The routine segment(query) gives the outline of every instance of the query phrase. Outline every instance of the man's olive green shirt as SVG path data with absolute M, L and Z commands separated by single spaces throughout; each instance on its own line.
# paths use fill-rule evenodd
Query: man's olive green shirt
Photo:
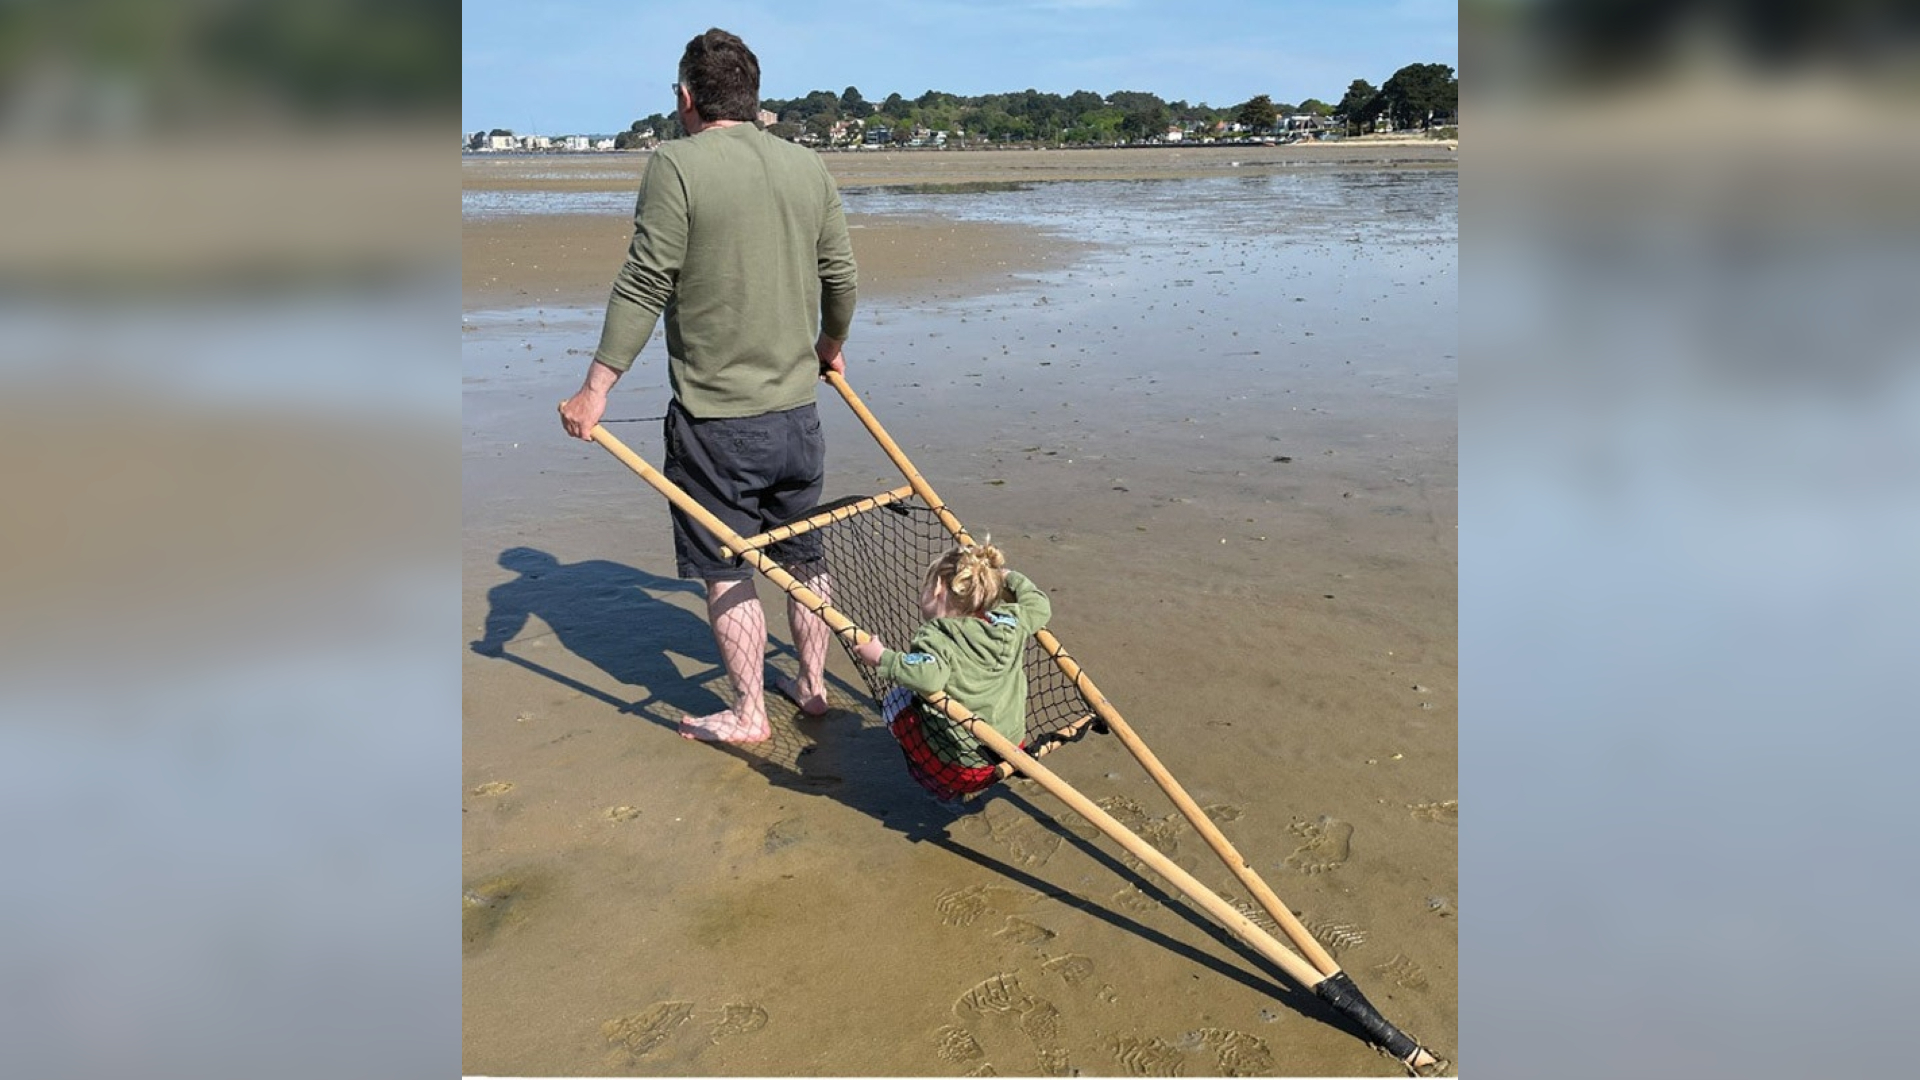
M 631 365 L 664 313 L 671 389 L 683 407 L 695 418 L 741 417 L 794 408 L 814 402 L 820 369 L 814 345 L 818 334 L 845 340 L 855 307 L 856 269 L 839 193 L 818 154 L 743 123 L 664 143 L 654 152 L 639 190 L 631 248 L 612 290 L 595 360 L 624 373 Z

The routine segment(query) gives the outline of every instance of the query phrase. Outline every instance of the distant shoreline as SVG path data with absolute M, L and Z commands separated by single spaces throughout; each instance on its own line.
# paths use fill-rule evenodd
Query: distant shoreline
M 1387 142 L 1371 138 L 1282 145 L 1185 145 L 1115 148 L 998 148 L 990 150 L 898 149 L 822 153 L 827 168 L 841 187 L 933 186 L 1093 180 L 1192 179 L 1303 167 L 1387 168 L 1458 168 L 1457 142 L 1405 138 Z M 465 190 L 588 192 L 635 192 L 652 153 L 641 151 L 535 152 L 463 153 L 462 186 Z
M 1028 153 L 1171 152 L 1229 150 L 1288 150 L 1310 153 L 1327 153 L 1344 159 L 1355 151 L 1375 151 L 1386 148 L 1405 148 L 1414 151 L 1411 157 L 1442 160 L 1457 152 L 1458 140 L 1418 135 L 1397 134 L 1360 136 L 1327 141 L 1306 141 L 1278 144 L 1221 140 L 1146 144 L 1094 145 L 1053 145 L 1013 144 L 954 147 L 944 146 L 861 146 L 813 148 L 824 156 L 987 154 Z M 461 148 L 461 158 L 506 160 L 564 158 L 646 157 L 654 148 L 634 149 L 586 150 L 565 149 L 489 151 Z

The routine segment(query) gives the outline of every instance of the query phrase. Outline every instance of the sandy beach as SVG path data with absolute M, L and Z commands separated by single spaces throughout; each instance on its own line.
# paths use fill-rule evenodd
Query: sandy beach
M 851 382 L 963 522 L 991 536 L 1054 599 L 1054 631 L 1178 779 L 1389 1020 L 1457 1060 L 1456 467 L 1451 148 L 1346 144 L 1324 147 L 827 155 L 848 202 L 863 300 L 848 351 Z M 552 412 L 585 373 L 645 155 L 463 160 L 463 514 L 464 1071 L 484 1075 L 1401 1075 L 1400 1068 L 1029 780 L 1013 780 L 956 818 L 918 793 L 843 653 L 830 657 L 834 711 L 814 721 L 775 701 L 771 742 L 746 748 L 687 743 L 672 730 L 680 715 L 718 709 L 728 693 L 695 586 L 675 580 L 665 503 L 602 449 L 565 439 Z M 1114 738 L 1089 738 L 1046 763 L 1222 896 L 1252 913 L 1247 895 Z M 826 394 L 830 497 L 877 492 L 902 482 L 844 406 Z M 609 429 L 655 463 L 666 382 L 657 339 L 614 393 Z M 776 592 L 765 583 L 775 670 L 793 668 Z

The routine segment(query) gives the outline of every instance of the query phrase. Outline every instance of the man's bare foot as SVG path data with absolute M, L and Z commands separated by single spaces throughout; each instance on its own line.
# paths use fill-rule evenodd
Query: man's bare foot
M 683 738 L 695 740 L 736 743 L 755 743 L 767 740 L 772 733 L 764 716 L 756 723 L 742 720 L 732 709 L 702 717 L 685 717 L 679 722 L 678 729 Z
M 818 718 L 830 711 L 830 706 L 823 692 L 803 695 L 795 679 L 784 675 L 774 675 L 769 684 L 775 691 L 798 706 L 803 714 L 811 718 Z

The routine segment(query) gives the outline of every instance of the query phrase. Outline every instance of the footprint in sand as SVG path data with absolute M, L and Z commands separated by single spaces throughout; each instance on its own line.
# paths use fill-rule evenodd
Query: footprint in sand
M 1254 902 L 1239 897 L 1230 891 L 1223 889 L 1215 889 L 1216 894 L 1236 911 L 1256 926 L 1270 934 L 1279 935 L 1283 932 L 1275 919 L 1264 909 Z
M 954 1007 L 956 1013 L 978 1016 L 1024 1011 L 1036 1001 L 1022 989 L 1016 974 L 1006 973 L 992 976 L 973 987 L 956 1000 Z
M 943 924 L 951 926 L 968 926 L 990 912 L 1001 913 L 1006 907 L 1030 902 L 1040 894 L 996 886 L 974 885 L 943 891 L 935 900 L 935 908 Z
M 799 843 L 805 838 L 807 832 L 804 819 L 799 818 L 790 818 L 777 822 L 766 830 L 763 837 L 763 852 L 770 854 Z
M 935 907 L 943 924 L 950 926 L 969 926 L 988 910 L 990 903 L 985 886 L 975 885 L 943 892 L 936 898 Z
M 1145 1038 L 1126 1036 L 1112 1040 L 1109 1046 L 1122 1067 L 1128 1075 L 1139 1077 L 1170 1077 L 1180 1075 L 1186 1058 L 1178 1049 L 1161 1039 L 1153 1037 Z
M 493 781 L 478 785 L 471 789 L 470 793 L 475 796 L 492 796 L 504 794 L 512 790 L 515 786 L 512 782 L 502 781 Z
M 463 888 L 463 950 L 470 953 L 487 945 L 496 934 L 525 922 L 551 883 L 543 875 L 509 874 Z
M 645 1057 L 668 1040 L 679 1027 L 687 1022 L 693 1012 L 694 1003 L 685 1001 L 660 1002 L 637 1014 L 608 1021 L 601 1028 L 607 1041 L 626 1051 L 634 1059 Z
M 1244 815 L 1241 808 L 1228 804 L 1214 804 L 1202 808 L 1205 815 L 1217 824 L 1223 824 L 1235 821 Z
M 1215 1075 L 1230 1077 L 1270 1075 L 1275 1070 L 1272 1054 L 1264 1040 L 1243 1032 L 1218 1028 L 1204 1028 L 1186 1034 L 1182 1039 L 1183 1044 L 1207 1047 L 1212 1050 L 1217 1061 L 1217 1068 L 1211 1072 Z
M 722 1007 L 722 1016 L 710 1028 L 709 1042 L 718 1043 L 725 1039 L 758 1031 L 765 1027 L 768 1021 L 768 1014 L 762 1007 L 750 1003 L 730 1003 Z
M 1387 979 L 1404 988 L 1415 990 L 1426 990 L 1429 985 L 1423 971 L 1418 964 L 1403 954 L 1396 953 L 1394 957 L 1372 969 L 1375 974 Z
M 1114 906 L 1138 913 L 1145 913 L 1159 908 L 1162 904 L 1139 887 L 1129 884 L 1112 896 Z
M 999 803 L 985 813 L 985 825 L 992 840 L 1006 847 L 1014 862 L 1028 867 L 1043 865 L 1052 857 L 1062 843 L 1061 836 L 1033 816 L 1010 809 L 998 809 Z
M 1033 1054 L 1034 1068 L 1019 1070 L 1026 1075 L 1066 1075 L 1070 1070 L 1065 1049 L 1060 1046 L 1063 1022 L 1061 1014 L 1053 1002 L 1024 990 L 1014 972 L 994 975 L 965 992 L 953 1005 L 954 1015 L 968 1026 L 963 1030 L 984 1048 L 998 1047 L 988 1054 L 1005 1062 L 1009 1053 L 1024 1058 Z
M 602 811 L 602 817 L 611 822 L 622 822 L 632 820 L 640 816 L 641 812 L 638 808 L 623 805 L 606 808 Z
M 1353 827 L 1350 823 L 1324 817 L 1317 823 L 1295 823 L 1290 830 L 1306 839 L 1306 843 L 1286 858 L 1285 865 L 1301 872 L 1311 874 L 1334 870 L 1350 858 Z
M 1043 973 L 1059 977 L 1069 985 L 1077 985 L 1092 977 L 1096 968 L 1094 961 L 1087 956 L 1076 954 L 1068 954 L 1046 961 L 1042 966 Z
M 1409 808 L 1413 818 L 1445 825 L 1458 826 L 1458 800 L 1444 800 L 1446 801 L 1412 804 Z
M 1173 815 L 1149 822 L 1136 831 L 1140 837 L 1169 858 L 1177 856 L 1179 849 L 1178 836 L 1189 826 L 1183 817 Z
M 1311 935 L 1335 955 L 1365 944 L 1368 934 L 1363 928 L 1355 924 L 1325 920 L 1306 919 L 1302 922 Z
M 1003 927 L 993 935 L 997 938 L 1028 946 L 1038 946 L 1043 944 L 1057 936 L 1056 932 L 1031 921 L 1015 916 L 1007 916 Z
M 947 1024 L 935 1032 L 936 1053 L 944 1060 L 954 1064 L 979 1060 L 985 1057 L 985 1052 L 971 1033 L 963 1028 Z

